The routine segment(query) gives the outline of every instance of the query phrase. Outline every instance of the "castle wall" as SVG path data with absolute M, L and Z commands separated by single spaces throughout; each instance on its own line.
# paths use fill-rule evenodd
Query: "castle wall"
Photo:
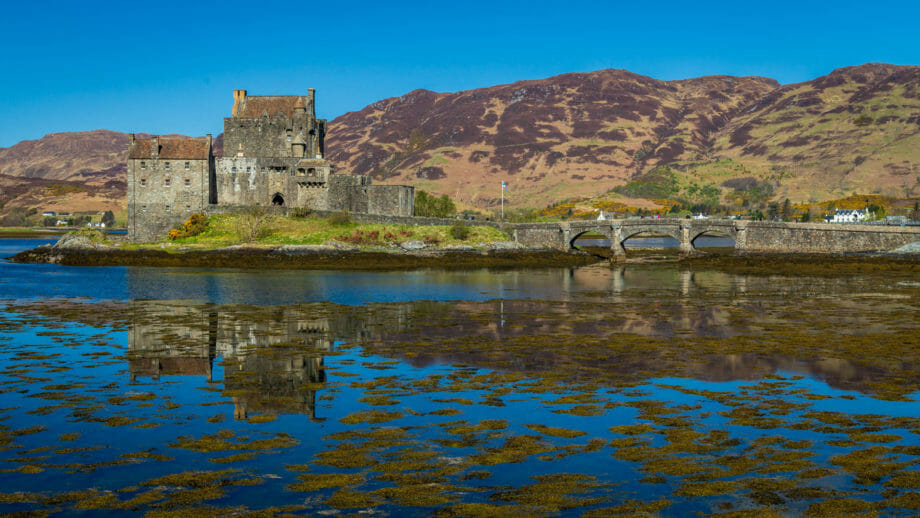
M 285 207 L 300 207 L 324 210 L 328 207 L 330 168 L 329 163 L 323 160 L 224 157 L 215 161 L 215 179 L 218 205 L 271 206 L 276 193 L 283 197 Z
M 367 190 L 368 201 L 367 214 L 381 215 L 412 216 L 414 211 L 414 188 L 410 186 L 394 185 L 370 185 Z

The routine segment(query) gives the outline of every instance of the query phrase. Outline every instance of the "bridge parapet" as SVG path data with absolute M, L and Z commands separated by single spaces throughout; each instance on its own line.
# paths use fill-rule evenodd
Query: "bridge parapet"
M 865 225 L 837 225 L 822 223 L 794 223 L 762 222 L 722 219 L 690 220 L 668 219 L 630 219 L 628 220 L 578 221 L 550 223 L 531 223 L 514 225 L 515 240 L 530 247 L 551 248 L 568 251 L 574 247 L 573 242 L 578 236 L 587 232 L 594 232 L 605 236 L 611 241 L 611 254 L 616 256 L 625 254 L 624 241 L 637 234 L 648 233 L 671 236 L 679 242 L 682 254 L 694 251 L 693 241 L 699 236 L 705 234 L 729 237 L 735 241 L 735 249 L 741 251 L 784 253 L 834 253 L 891 250 L 909 243 L 920 241 L 920 228 Z

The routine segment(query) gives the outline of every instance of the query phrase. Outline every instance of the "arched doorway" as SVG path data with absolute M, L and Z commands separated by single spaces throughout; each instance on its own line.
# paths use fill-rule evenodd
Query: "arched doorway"
M 277 193 L 273 196 L 272 201 L 272 205 L 275 206 L 283 206 L 284 204 L 284 200 L 283 196 L 279 193 Z

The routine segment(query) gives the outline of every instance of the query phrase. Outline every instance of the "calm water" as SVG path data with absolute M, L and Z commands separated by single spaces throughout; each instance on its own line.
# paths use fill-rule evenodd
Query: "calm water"
M 746 275 L 714 270 L 692 271 L 673 264 L 496 271 L 332 272 L 78 267 L 0 263 L 0 297 L 3 301 L 0 341 L 0 512 L 47 511 L 62 515 L 190 511 L 197 515 L 237 513 L 360 514 L 386 516 L 574 516 L 719 514 L 844 516 L 860 513 L 913 516 L 920 508 L 919 318 L 920 276 L 891 273 L 810 277 L 792 274 Z M 0 240 L 1 255 L 38 245 L 42 240 Z

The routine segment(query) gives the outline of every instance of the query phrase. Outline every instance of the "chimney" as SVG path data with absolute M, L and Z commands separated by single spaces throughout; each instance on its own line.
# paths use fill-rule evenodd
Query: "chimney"
M 232 111 L 232 117 L 239 117 L 239 110 L 240 106 L 245 99 L 247 94 L 246 90 L 240 90 L 234 89 L 233 91 L 234 105 Z
M 135 135 L 134 133 L 131 133 L 129 134 L 130 144 L 132 147 L 135 143 Z
M 153 157 L 151 158 L 158 159 L 159 147 L 159 137 L 155 135 L 154 137 L 153 135 Z
M 315 88 L 308 88 L 309 110 L 310 108 L 312 118 L 316 119 L 315 118 Z

